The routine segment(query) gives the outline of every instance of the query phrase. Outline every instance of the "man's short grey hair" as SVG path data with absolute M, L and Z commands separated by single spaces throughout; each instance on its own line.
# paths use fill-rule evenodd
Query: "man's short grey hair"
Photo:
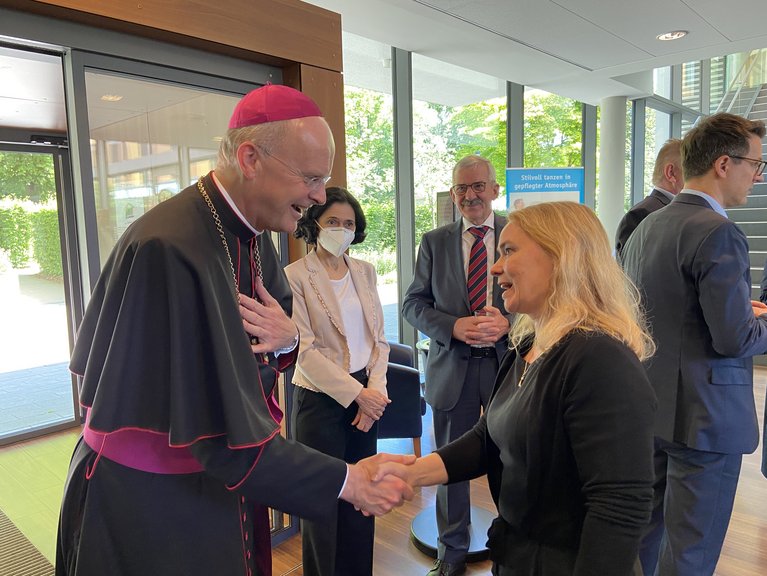
M 492 163 L 488 160 L 478 155 L 468 155 L 458 161 L 454 167 L 452 175 L 453 183 L 455 184 L 456 173 L 461 170 L 473 167 L 479 165 L 487 166 L 490 182 L 495 183 L 496 181 L 496 173 Z
M 654 166 L 652 178 L 652 184 L 656 186 L 661 185 L 665 179 L 664 168 L 668 163 L 672 163 L 681 170 L 681 139 L 669 139 L 663 145 L 658 152 Z
M 240 145 L 246 142 L 251 142 L 269 152 L 279 147 L 289 130 L 289 124 L 292 120 L 271 122 L 242 128 L 229 129 L 220 144 L 217 162 L 217 169 L 234 168 L 239 174 L 241 170 L 237 158 L 237 151 Z

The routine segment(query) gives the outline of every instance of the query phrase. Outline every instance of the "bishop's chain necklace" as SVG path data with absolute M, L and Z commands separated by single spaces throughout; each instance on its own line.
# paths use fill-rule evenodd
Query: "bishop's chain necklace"
M 233 281 L 233 292 L 235 300 L 239 305 L 239 293 L 237 277 L 233 261 L 223 228 L 220 217 L 202 181 L 201 177 L 197 182 L 197 186 L 200 193 L 207 205 L 211 213 L 229 263 Z M 257 243 L 254 243 L 256 273 L 263 284 L 263 275 L 260 254 Z M 251 344 L 258 344 L 258 339 L 253 336 L 249 336 Z

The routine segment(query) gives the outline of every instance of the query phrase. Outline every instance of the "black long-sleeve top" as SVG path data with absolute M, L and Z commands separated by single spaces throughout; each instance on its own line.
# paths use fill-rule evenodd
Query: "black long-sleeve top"
M 464 481 L 487 473 L 491 492 L 500 514 L 490 530 L 488 543 L 494 563 L 513 568 L 514 575 L 626 576 L 631 573 L 643 528 L 650 517 L 652 494 L 653 417 L 657 402 L 644 370 L 634 353 L 619 341 L 602 334 L 573 331 L 531 364 L 522 384 L 518 387 L 525 361 L 512 350 L 503 360 L 496 382 L 495 391 L 486 413 L 472 431 L 437 451 L 445 463 L 450 482 Z

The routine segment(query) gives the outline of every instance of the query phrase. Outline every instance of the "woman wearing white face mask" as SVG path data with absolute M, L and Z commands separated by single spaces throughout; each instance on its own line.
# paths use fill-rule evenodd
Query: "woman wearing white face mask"
M 289 265 L 285 270 L 294 294 L 293 317 L 300 334 L 299 351 L 293 378 L 293 407 L 291 416 L 296 440 L 321 451 L 352 463 L 376 453 L 377 422 L 389 402 L 386 390 L 386 374 L 389 350 L 384 334 L 383 310 L 377 293 L 375 268 L 370 264 L 344 254 L 349 245 L 362 242 L 365 237 L 365 217 L 357 200 L 344 188 L 332 187 L 327 189 L 327 203 L 310 207 L 299 222 L 295 234 L 313 248 L 305 257 Z M 363 514 L 339 499 L 337 517 L 320 523 L 302 520 L 303 556 L 303 573 L 307 576 L 372 575 L 373 557 L 374 519 Z

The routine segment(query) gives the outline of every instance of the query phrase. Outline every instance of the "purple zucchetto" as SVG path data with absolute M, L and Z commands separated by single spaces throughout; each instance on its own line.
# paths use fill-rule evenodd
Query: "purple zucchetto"
M 316 103 L 304 93 L 284 85 L 268 84 L 246 94 L 237 104 L 231 117 L 228 128 L 232 129 L 239 128 L 277 121 L 316 116 L 322 117 L 323 115 Z

